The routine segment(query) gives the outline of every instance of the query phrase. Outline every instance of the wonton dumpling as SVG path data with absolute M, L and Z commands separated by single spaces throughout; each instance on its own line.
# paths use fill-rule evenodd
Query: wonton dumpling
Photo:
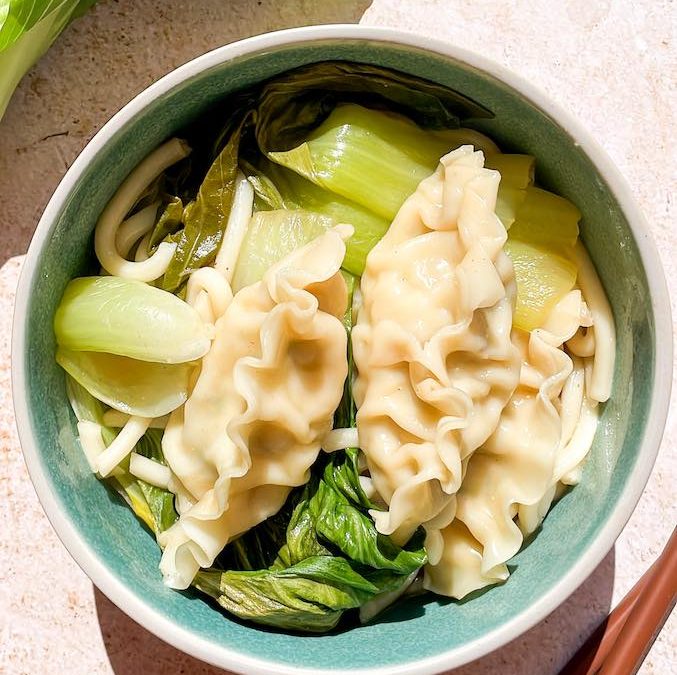
M 578 464 L 589 450 L 596 423 L 594 415 L 591 436 L 588 416 L 580 413 L 589 403 L 584 396 L 582 365 L 563 350 L 562 345 L 576 333 L 580 326 L 588 324 L 587 311 L 579 290 L 573 290 L 561 300 L 541 327 L 529 333 L 516 329 L 512 336 L 522 355 L 520 383 L 503 412 L 497 429 L 469 461 L 463 483 L 457 495 L 457 519 L 442 532 L 445 549 L 439 564 L 426 566 L 424 586 L 435 593 L 461 598 L 472 591 L 506 579 L 508 575 L 506 562 L 521 549 L 524 537 L 536 530 L 551 506 L 559 481 Z
M 443 157 L 438 168 L 402 206 L 386 235 L 369 254 L 361 283 L 362 302 L 352 334 L 354 359 L 359 373 L 354 387 L 360 445 L 366 456 L 374 486 L 389 506 L 388 511 L 372 512 L 378 530 L 404 543 L 421 524 L 426 525 L 428 558 L 436 561 L 442 553 L 443 542 L 439 531 L 454 519 L 454 496 L 461 484 L 464 465 L 472 454 L 494 431 L 503 409 L 518 383 L 521 356 L 510 340 L 515 285 L 512 265 L 503 251 L 507 233 L 494 212 L 500 174 L 483 167 L 483 155 L 466 145 Z
M 346 333 L 341 321 L 347 305 L 346 285 L 339 271 L 346 249 L 339 231 L 331 230 L 270 268 L 262 281 L 240 290 L 216 325 L 216 337 L 208 354 L 204 357 L 199 377 L 184 409 L 174 412 L 163 437 L 163 449 L 167 462 L 188 493 L 178 522 L 159 537 L 164 550 L 161 567 L 167 585 L 186 589 L 200 567 L 210 566 L 228 541 L 267 518 L 281 508 L 291 488 L 307 482 L 309 466 L 316 460 L 322 438 L 331 429 L 333 414 L 340 401 L 347 372 Z

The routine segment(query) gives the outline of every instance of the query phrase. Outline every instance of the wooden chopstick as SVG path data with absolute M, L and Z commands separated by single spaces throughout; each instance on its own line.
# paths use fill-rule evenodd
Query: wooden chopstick
M 627 675 L 636 672 L 674 606 L 677 589 L 677 528 L 661 555 L 596 630 L 560 673 L 560 675 Z
M 637 599 L 625 624 L 621 630 L 611 652 L 599 670 L 599 675 L 630 675 L 636 673 L 673 608 L 677 597 L 677 527 L 673 532 L 667 545 L 658 560 L 652 575 L 651 581 Z
M 592 675 L 597 672 L 610 652 L 617 637 L 630 614 L 636 600 L 649 582 L 658 561 L 645 573 L 617 606 L 602 622 L 562 670 L 559 675 Z

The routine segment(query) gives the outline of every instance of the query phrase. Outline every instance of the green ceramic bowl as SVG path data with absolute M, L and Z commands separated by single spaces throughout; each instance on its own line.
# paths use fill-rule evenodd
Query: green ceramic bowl
M 643 218 L 628 196 L 629 190 L 602 150 L 573 120 L 525 82 L 483 58 L 445 44 L 394 31 L 348 26 L 326 26 L 289 30 L 252 38 L 215 50 L 174 71 L 136 97 L 98 133 L 69 170 L 46 209 L 29 250 L 17 294 L 13 346 L 13 383 L 17 422 L 28 468 L 44 509 L 65 546 L 97 586 L 128 615 L 167 642 L 213 664 L 247 673 L 347 672 L 432 673 L 462 664 L 501 646 L 543 619 L 584 580 L 610 549 L 636 505 L 654 462 L 665 421 L 670 387 L 671 359 L 670 307 L 659 261 Z M 90 472 L 76 441 L 75 422 L 65 396 L 63 375 L 54 360 L 53 313 L 68 280 L 83 272 L 90 256 L 92 233 L 97 217 L 124 177 L 149 151 L 229 93 L 300 65 L 328 59 L 343 59 L 383 65 L 437 81 L 461 91 L 493 111 L 496 117 L 480 126 L 502 145 L 536 155 L 539 182 L 573 200 L 583 212 L 582 237 L 594 260 L 614 310 L 618 339 L 614 394 L 604 411 L 582 482 L 552 509 L 536 539 L 510 563 L 513 572 L 508 582 L 463 604 L 429 597 L 410 601 L 380 623 L 320 637 L 300 637 L 253 628 L 230 620 L 196 597 L 164 588 L 157 566 L 161 554 L 153 538 Z

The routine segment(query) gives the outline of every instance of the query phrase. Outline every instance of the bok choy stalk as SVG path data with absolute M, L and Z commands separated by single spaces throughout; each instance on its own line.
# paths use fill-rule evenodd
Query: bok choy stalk
M 97 0 L 0 0 L 0 121 L 14 91 L 23 76 L 47 50 L 69 22 L 84 14 Z
M 550 250 L 515 239 L 509 238 L 505 246 L 505 250 L 513 264 L 517 286 L 517 294 L 515 310 L 513 314 L 513 326 L 530 331 L 542 325 L 557 302 L 573 288 L 577 275 L 576 265 L 570 260 Z
M 450 151 L 450 142 L 443 138 L 444 132 L 427 132 L 403 117 L 350 104 L 337 106 L 323 123 L 311 133 L 303 143 L 288 151 L 271 151 L 267 153 L 269 159 L 294 171 L 317 185 L 353 201 L 391 222 L 405 198 L 414 192 L 419 182 L 432 173 L 440 157 Z
M 252 216 L 242 244 L 233 277 L 232 287 L 234 292 L 263 278 L 267 269 L 293 251 L 305 245 L 336 224 L 332 219 L 315 212 L 299 210 L 259 211 Z
M 67 286 L 55 314 L 54 326 L 57 342 L 62 348 L 77 351 L 104 352 L 146 361 L 171 364 L 182 363 L 200 358 L 209 350 L 210 342 L 204 324 L 195 310 L 189 305 L 171 294 L 142 282 L 119 277 L 108 276 L 104 277 L 83 277 L 72 280 Z
M 186 400 L 192 362 L 205 354 L 211 344 L 205 326 L 196 311 L 174 295 L 141 282 L 114 277 L 87 277 L 73 280 L 68 285 L 55 315 L 54 326 L 58 348 L 57 362 L 91 394 L 119 411 L 144 417 L 157 417 L 172 411 Z
M 514 222 L 515 202 L 524 201 L 524 190 L 533 183 L 534 158 L 527 155 L 503 155 L 488 138 L 471 129 L 430 130 L 421 128 L 408 119 L 387 112 L 368 109 L 358 105 L 339 105 L 299 146 L 283 152 L 273 151 L 268 153 L 269 159 L 291 170 L 327 191 L 382 220 L 389 224 L 405 199 L 414 192 L 419 182 L 432 173 L 441 157 L 461 145 L 470 144 L 487 152 L 486 167 L 499 169 L 502 174 L 497 210 L 507 228 Z M 290 191 L 278 188 L 279 176 L 272 180 L 285 198 Z M 302 199 L 305 208 L 315 208 Z M 349 269 L 359 274 L 362 269 Z
M 541 247 L 567 257 L 572 257 L 579 232 L 578 223 L 581 217 L 581 213 L 574 204 L 564 198 L 542 189 L 530 186 L 524 192 L 524 197 L 515 211 L 515 221 L 511 227 L 509 234 L 510 238 Z
M 178 516 L 174 508 L 174 495 L 170 492 L 149 484 L 133 476 L 128 472 L 128 459 L 115 469 L 113 475 L 106 480 L 121 496 L 139 518 L 156 535 L 167 529 L 177 520 Z M 103 443 L 106 447 L 113 441 L 117 434 L 115 430 L 105 425 L 103 419 L 103 405 L 72 378 L 67 376 L 66 388 L 69 400 L 78 422 L 91 422 L 100 426 Z M 134 451 L 165 465 L 161 447 L 162 430 L 149 429 L 136 445 Z
M 495 210 L 508 230 L 508 241 L 504 249 L 512 260 L 517 288 L 516 306 L 513 316 L 513 326 L 527 331 L 541 326 L 554 306 L 575 285 L 577 270 L 574 260 L 574 249 L 579 233 L 578 223 L 581 217 L 579 210 L 568 200 L 533 185 L 534 171 L 533 158 L 523 155 L 489 155 L 486 165 L 501 171 L 501 184 L 507 186 L 500 189 Z
M 389 221 L 358 204 L 350 200 L 322 188 L 292 171 L 268 161 L 262 159 L 259 166 L 264 166 L 265 170 L 259 170 L 249 164 L 246 168 L 249 181 L 253 186 L 257 197 L 259 210 L 276 209 L 301 209 L 314 212 L 332 219 L 336 223 L 345 223 L 354 226 L 354 234 L 346 243 L 346 255 L 343 262 L 343 268 L 352 274 L 361 275 L 364 269 L 367 254 L 383 236 L 389 227 Z
M 189 204 L 190 194 L 184 194 L 185 181 L 178 181 L 175 194 L 188 204 L 182 213 L 182 224 L 176 232 L 166 234 L 164 240 L 178 243 L 177 250 L 163 281 L 163 288 L 177 293 L 190 272 L 213 261 L 217 255 L 232 204 L 232 193 L 238 162 L 244 170 L 248 161 L 255 164 L 268 152 L 292 148 L 325 119 L 338 103 L 360 102 L 374 107 L 391 109 L 407 115 L 427 128 L 451 130 L 465 117 L 491 117 L 490 112 L 470 99 L 443 86 L 405 74 L 370 65 L 344 62 L 321 62 L 290 71 L 263 84 L 234 94 L 206 120 L 186 132 L 193 151 L 194 166 L 211 165 L 194 201 Z M 361 209 L 355 198 L 345 199 L 305 190 L 283 206 L 280 202 L 269 203 L 268 209 L 289 208 L 312 211 L 355 227 L 354 243 L 349 244 L 345 265 L 348 271 L 360 275 L 368 251 L 386 230 L 388 222 L 378 211 Z M 162 227 L 152 235 L 152 246 L 159 244 Z M 226 121 L 219 132 L 214 123 L 222 113 Z M 497 147 L 482 136 L 495 152 Z M 480 134 L 472 132 L 477 139 Z
M 190 375 L 194 364 L 161 364 L 147 362 L 111 354 L 69 350 L 59 347 L 56 353 L 56 361 L 65 371 L 92 395 L 112 408 L 129 415 L 153 418 L 167 414 L 186 402 Z

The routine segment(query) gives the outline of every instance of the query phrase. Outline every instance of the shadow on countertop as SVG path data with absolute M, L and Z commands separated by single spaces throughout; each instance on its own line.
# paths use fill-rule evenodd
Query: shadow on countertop
M 447 675 L 492 675 L 499 672 L 508 675 L 556 675 L 599 623 L 606 617 L 610 610 L 613 592 L 615 555 L 613 549 L 590 576 L 568 599 L 542 622 L 506 646 L 472 663 L 448 673 Z M 98 590 L 94 589 L 95 602 L 103 640 L 113 672 L 117 675 L 183 675 L 228 675 L 226 671 L 208 665 L 175 649 L 138 625 L 113 604 Z
M 216 47 L 259 33 L 301 25 L 358 22 L 372 0 L 191 0 L 99 0 L 93 8 L 67 28 L 37 65 L 24 77 L 0 123 L 0 195 L 3 199 L 3 208 L 0 212 L 0 266 L 11 257 L 25 253 L 44 208 L 66 171 L 86 144 L 108 119 L 144 88 L 178 66 Z

